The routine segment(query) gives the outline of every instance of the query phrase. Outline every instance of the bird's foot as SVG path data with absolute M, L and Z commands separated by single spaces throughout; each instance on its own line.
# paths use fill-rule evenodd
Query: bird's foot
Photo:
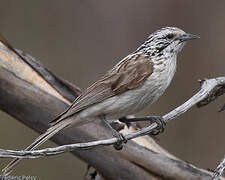
M 128 128 L 131 126 L 131 122 L 135 122 L 131 120 L 133 120 L 133 118 L 121 117 L 123 118 L 119 118 L 118 120 L 123 123 L 125 123 Z
M 153 135 L 158 135 L 160 133 L 164 132 L 165 126 L 166 124 L 164 120 L 161 116 L 145 116 L 147 117 L 143 117 L 139 118 L 140 117 L 134 118 L 130 118 L 124 117 L 119 119 L 119 121 L 123 122 L 124 123 L 128 123 L 142 121 L 149 121 L 153 123 L 155 122 L 158 125 L 157 128 L 156 128 L 150 133 Z
M 117 138 L 117 142 L 114 144 L 114 148 L 117 150 L 121 150 L 123 147 L 123 145 L 122 144 L 127 142 L 127 140 L 125 136 L 121 133 L 120 133 L 111 126 L 111 125 L 106 119 L 104 115 L 100 116 L 100 119 L 104 120 L 103 121 L 111 131 L 113 136 L 116 138 Z
M 122 150 L 123 147 L 123 143 L 127 143 L 127 140 L 125 136 L 121 133 L 120 133 L 115 130 L 112 132 L 112 134 L 116 139 L 117 137 L 117 142 L 114 144 L 114 148 L 117 150 Z
M 151 116 L 151 122 L 154 123 L 154 122 L 157 123 L 158 127 L 157 125 L 157 129 L 156 127 L 151 133 L 151 135 L 155 135 L 153 136 L 160 134 L 158 133 L 163 133 L 165 129 L 166 123 L 162 117 L 160 116 Z

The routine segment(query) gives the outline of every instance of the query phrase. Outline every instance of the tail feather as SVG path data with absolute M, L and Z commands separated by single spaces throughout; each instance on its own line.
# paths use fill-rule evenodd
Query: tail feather
M 26 151 L 30 151 L 35 149 L 45 142 L 57 133 L 63 129 L 67 127 L 71 124 L 71 119 L 67 119 L 67 120 L 62 121 L 55 125 L 49 128 L 45 133 L 41 135 L 30 145 L 24 150 Z M 13 168 L 23 159 L 17 158 L 16 158 L 12 160 L 2 171 L 4 175 L 8 175 L 12 172 Z

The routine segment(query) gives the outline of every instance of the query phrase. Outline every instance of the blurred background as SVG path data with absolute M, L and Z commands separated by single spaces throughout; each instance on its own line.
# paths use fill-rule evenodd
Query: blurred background
M 38 59 L 55 74 L 66 79 L 82 88 L 86 88 L 120 60 L 138 47 L 150 33 L 162 27 L 169 26 L 176 26 L 187 32 L 199 35 L 201 39 L 189 42 L 179 56 L 177 72 L 171 85 L 161 99 L 138 116 L 149 115 L 163 115 L 182 103 L 194 94 L 200 88 L 197 79 L 224 75 L 225 59 L 225 1 L 220 0 L 216 2 L 211 0 L 197 1 L 191 0 L 187 1 L 173 0 L 140 0 L 132 1 L 128 0 L 118 1 L 72 0 L 62 1 L 58 0 L 38 1 L 22 0 L 18 1 L 6 0 L 0 0 L 0 31 L 14 47 L 23 50 Z M 166 131 L 158 138 L 161 145 L 169 151 L 180 158 L 202 168 L 214 169 L 225 153 L 224 131 L 225 123 L 225 112 L 217 113 L 217 110 L 224 104 L 224 96 L 204 108 L 194 108 L 167 125 Z M 60 179 L 65 178 L 82 179 L 86 169 L 86 164 L 68 153 L 62 155 L 32 160 L 26 160 L 19 165 L 13 174 L 20 175 L 32 175 L 44 179 Z M 3 112 L 0 112 L 0 147 L 7 149 L 21 149 L 28 145 L 38 134 Z M 0 159 L 0 170 L 4 167 L 10 159 Z M 50 141 L 46 146 L 55 146 Z

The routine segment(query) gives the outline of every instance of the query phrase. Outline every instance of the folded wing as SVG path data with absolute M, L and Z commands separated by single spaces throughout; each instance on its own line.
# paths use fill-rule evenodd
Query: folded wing
M 55 119 L 51 123 L 52 126 L 63 120 L 77 113 L 90 106 L 101 102 L 109 98 L 123 93 L 129 90 L 139 87 L 144 81 L 147 78 L 152 74 L 153 70 L 153 66 L 150 57 L 140 53 L 132 56 L 128 56 L 119 63 L 111 70 L 98 81 L 84 91 L 72 104 L 69 108 L 62 113 Z

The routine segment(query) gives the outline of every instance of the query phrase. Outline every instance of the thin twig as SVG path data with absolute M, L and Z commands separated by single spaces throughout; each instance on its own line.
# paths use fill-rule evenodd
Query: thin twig
M 213 180 L 219 180 L 222 175 L 225 168 L 225 155 L 224 157 L 221 161 L 220 163 L 214 171 L 214 173 L 212 179 Z
M 8 150 L 0 149 L 0 158 L 36 158 L 53 155 L 59 154 L 72 151 L 75 150 L 82 150 L 89 149 L 93 148 L 97 146 L 102 146 L 111 145 L 117 142 L 117 138 L 110 138 L 112 139 L 101 140 L 84 143 L 79 143 L 60 146 L 53 148 L 48 148 L 40 150 L 30 151 L 20 151 Z M 203 100 L 211 94 L 216 87 L 223 85 L 225 85 L 225 77 L 217 77 L 219 78 L 209 79 L 205 79 L 203 83 L 202 84 L 201 89 L 196 94 L 183 104 L 180 106 L 176 108 L 167 114 L 163 116 L 163 118 L 166 123 L 175 118 L 179 116 L 188 110 L 193 106 L 199 102 Z M 125 135 L 126 139 L 128 140 L 149 134 L 154 129 L 158 127 L 157 123 L 154 123 L 149 126 L 135 132 Z

